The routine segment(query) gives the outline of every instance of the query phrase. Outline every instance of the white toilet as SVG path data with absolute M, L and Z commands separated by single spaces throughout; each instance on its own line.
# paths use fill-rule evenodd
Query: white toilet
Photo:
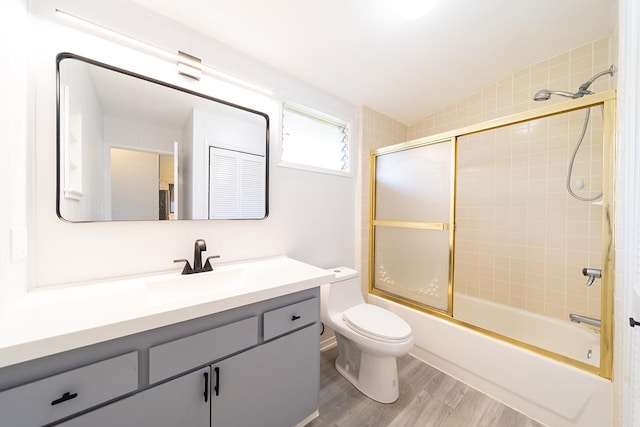
M 321 321 L 335 332 L 339 355 L 335 363 L 336 369 L 359 390 L 370 398 L 383 403 L 392 403 L 398 399 L 399 390 L 396 357 L 407 354 L 413 347 L 413 337 L 410 325 L 397 315 L 380 307 L 365 303 L 361 290 L 358 271 L 343 267 L 328 270 L 337 276 L 332 283 L 321 286 Z

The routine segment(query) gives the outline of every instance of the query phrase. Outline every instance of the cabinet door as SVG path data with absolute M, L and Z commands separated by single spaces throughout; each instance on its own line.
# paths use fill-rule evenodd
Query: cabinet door
M 209 394 L 205 395 L 210 377 L 210 368 L 207 367 L 152 388 L 70 420 L 59 425 L 66 427 L 183 427 L 210 427 Z
M 305 328 L 232 357 L 214 365 L 212 371 L 211 415 L 212 427 L 245 427 L 249 426 L 272 427 L 292 427 L 315 412 L 318 408 L 319 388 L 319 335 L 318 324 L 316 323 Z

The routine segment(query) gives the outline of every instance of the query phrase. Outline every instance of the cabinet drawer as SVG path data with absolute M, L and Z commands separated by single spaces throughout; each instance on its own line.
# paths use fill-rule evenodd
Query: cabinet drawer
M 247 319 L 173 341 L 150 348 L 149 353 L 149 383 L 152 384 L 156 382 L 217 360 L 246 348 L 256 345 L 258 341 L 258 318 L 254 316 Z
M 0 414 L 2 425 L 27 427 L 32 426 L 40 426 L 81 411 L 137 389 L 138 385 L 138 352 L 132 352 L 69 371 L 5 391 L 0 393 Z
M 319 320 L 319 303 L 318 298 L 313 298 L 270 311 L 264 313 L 263 323 L 264 331 L 264 340 L 268 340 L 315 322 Z

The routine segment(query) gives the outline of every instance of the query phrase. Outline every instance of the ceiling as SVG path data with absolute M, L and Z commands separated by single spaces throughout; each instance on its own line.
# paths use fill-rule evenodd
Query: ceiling
M 365 105 L 408 125 L 538 61 L 610 35 L 615 22 L 616 0 L 436 0 L 428 15 L 412 20 L 400 16 L 392 6 L 413 0 L 269 0 L 133 0 L 138 4 L 202 32 L 310 85 L 357 105 Z

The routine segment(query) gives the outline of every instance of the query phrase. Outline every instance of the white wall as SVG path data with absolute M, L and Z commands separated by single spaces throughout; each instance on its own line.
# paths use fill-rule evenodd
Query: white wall
M 191 256 L 194 240 L 204 238 L 208 244 L 208 254 L 220 254 L 222 262 L 284 254 L 321 267 L 340 265 L 354 266 L 355 257 L 355 232 L 354 228 L 355 178 L 315 173 L 278 167 L 276 154 L 279 150 L 280 100 L 285 97 L 355 123 L 355 106 L 315 90 L 189 29 L 124 1 L 84 2 L 80 0 L 35 0 L 30 3 L 32 15 L 31 21 L 38 43 L 33 45 L 34 54 L 30 65 L 35 82 L 34 141 L 36 174 L 34 204 L 29 208 L 34 214 L 30 226 L 33 247 L 30 253 L 31 286 L 43 286 L 179 268 L 171 260 Z M 270 149 L 269 216 L 266 220 L 220 221 L 71 223 L 60 221 L 55 214 L 55 111 L 55 55 L 64 50 L 265 112 L 270 116 Z M 206 77 L 196 82 L 177 75 L 174 64 L 72 28 L 54 14 L 56 7 L 86 18 L 170 51 L 182 50 L 201 57 L 206 64 L 277 90 L 275 96 L 265 96 Z
M 83 196 L 79 198 L 69 199 L 64 198 L 64 208 L 61 207 L 60 212 L 63 217 L 72 220 L 83 220 L 87 218 L 103 218 L 106 210 L 104 204 L 105 198 L 105 185 L 104 180 L 98 178 L 104 176 L 105 154 L 103 147 L 103 112 L 91 78 L 86 68 L 72 67 L 63 67 L 69 61 L 61 62 L 61 79 L 60 83 L 61 99 L 66 92 L 68 111 L 60 114 L 69 115 L 68 133 L 70 141 L 77 137 L 76 143 L 82 147 L 80 170 L 82 174 L 82 188 Z M 66 138 L 62 136 L 60 142 L 61 146 L 66 146 Z M 65 163 L 67 159 L 64 159 L 62 169 L 67 169 Z
M 3 56 L 3 64 L 0 68 L 0 80 L 3 84 L 3 91 L 0 97 L 0 128 L 2 132 L 0 143 L 0 180 L 3 184 L 2 206 L 0 210 L 0 308 L 25 291 L 27 280 L 26 261 L 11 255 L 11 241 L 13 236 L 14 246 L 21 240 L 20 234 L 26 233 L 27 217 L 27 125 L 28 73 L 27 60 L 28 42 L 30 35 L 26 0 L 9 0 L 3 2 L 0 20 L 0 50 Z
M 109 147 L 123 148 L 135 150 L 169 154 L 173 153 L 173 141 L 182 141 L 183 129 L 167 126 L 161 127 L 143 123 L 136 122 L 123 118 L 104 115 L 104 141 Z

